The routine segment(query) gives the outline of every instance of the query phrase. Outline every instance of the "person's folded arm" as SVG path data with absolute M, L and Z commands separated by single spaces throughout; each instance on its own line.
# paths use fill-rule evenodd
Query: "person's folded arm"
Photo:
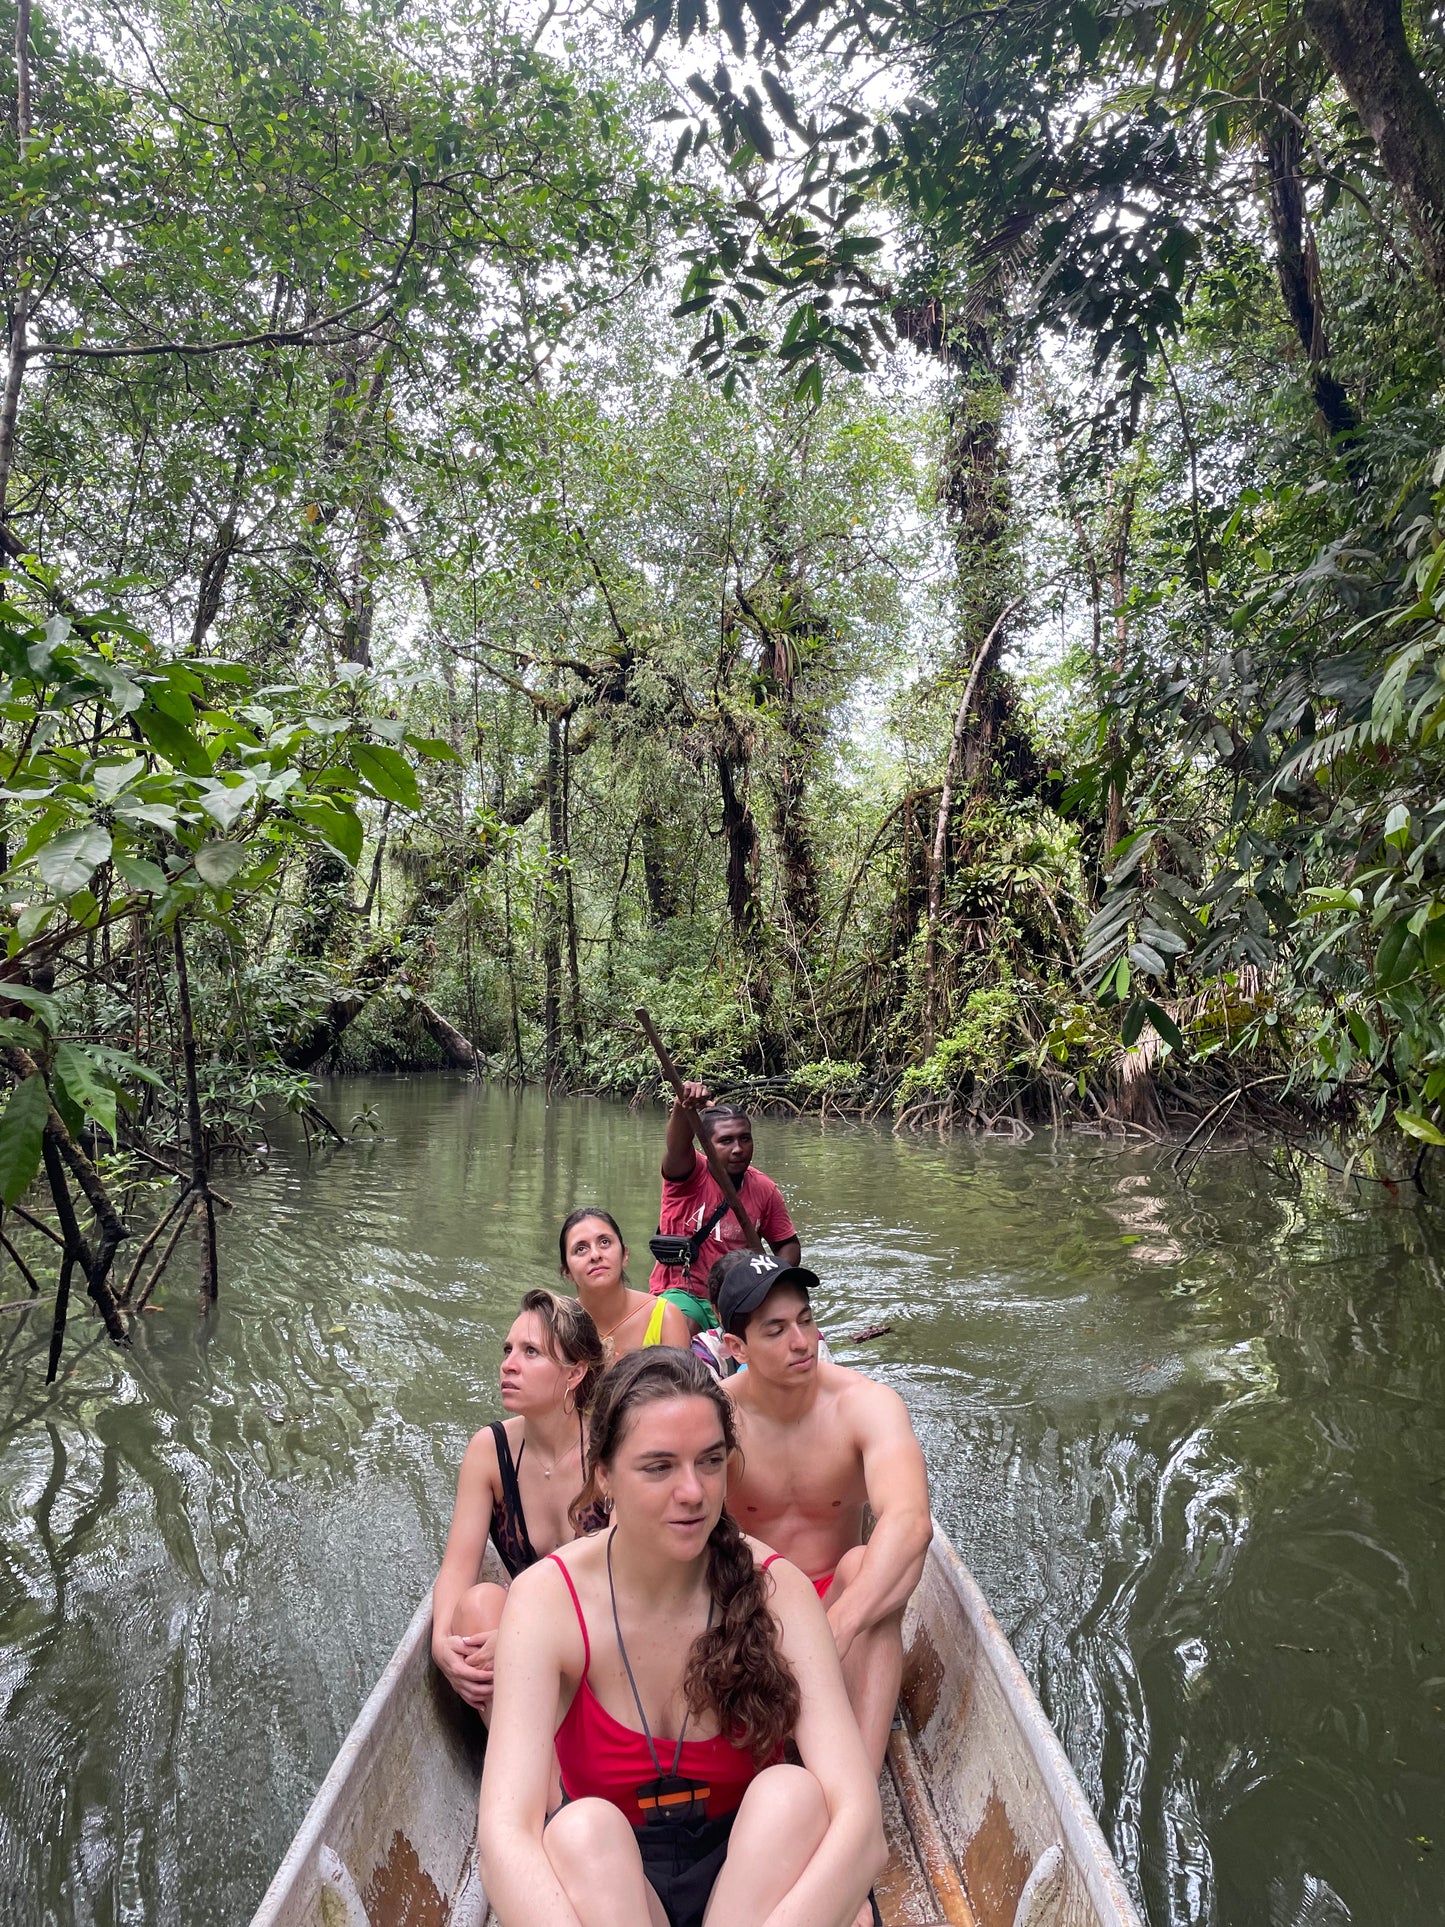
M 511 1587 L 497 1638 L 494 1700 L 479 1801 L 478 1850 L 484 1888 L 504 1927 L 579 1927 L 577 1916 L 556 1876 L 542 1842 L 552 1770 L 554 1738 L 562 1690 L 570 1608 L 562 1576 L 546 1560 L 519 1576 Z
M 841 1657 L 859 1634 L 902 1609 L 921 1577 L 932 1533 L 926 1466 L 903 1401 L 889 1388 L 865 1382 L 850 1396 L 857 1401 L 856 1423 L 863 1460 L 867 1501 L 875 1519 L 859 1570 L 828 1614 Z
M 468 1646 L 449 1632 L 458 1601 L 479 1579 L 493 1508 L 493 1469 L 496 1463 L 495 1446 L 489 1430 L 482 1430 L 471 1440 L 460 1467 L 456 1502 L 441 1567 L 434 1585 L 431 1648 L 434 1661 L 460 1695 L 474 1706 L 481 1703 L 477 1695 L 482 1683 L 467 1665 Z
M 888 1860 L 878 1790 L 847 1695 L 836 1650 L 811 1582 L 787 1561 L 779 1560 L 769 1568 L 775 1583 L 774 1608 L 783 1627 L 782 1647 L 799 1683 L 803 1706 L 795 1737 L 802 1762 L 820 1783 L 829 1814 L 828 1830 L 790 1893 L 767 1915 L 762 1927 L 851 1927 L 864 1896 Z

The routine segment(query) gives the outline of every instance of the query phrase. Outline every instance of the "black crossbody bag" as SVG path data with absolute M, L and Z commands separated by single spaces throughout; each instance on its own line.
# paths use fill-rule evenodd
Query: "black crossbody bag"
M 684 1278 L 688 1278 L 708 1236 L 730 1207 L 724 1200 L 692 1236 L 658 1233 L 649 1240 L 649 1250 L 656 1261 L 668 1268 L 681 1268 Z

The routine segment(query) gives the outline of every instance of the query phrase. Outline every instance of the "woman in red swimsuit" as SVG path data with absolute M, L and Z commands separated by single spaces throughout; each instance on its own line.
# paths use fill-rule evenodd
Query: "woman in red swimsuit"
M 479 1837 L 485 1887 L 504 1927 L 703 1927 L 782 1927 L 849 1927 L 885 1854 L 878 1795 L 848 1703 L 828 1623 L 808 1578 L 743 1535 L 723 1507 L 734 1434 L 730 1404 L 710 1371 L 690 1353 L 662 1347 L 627 1355 L 604 1377 L 589 1423 L 589 1478 L 578 1507 L 598 1493 L 611 1504 L 611 1528 L 565 1546 L 513 1583 L 498 1639 L 494 1712 L 482 1786 Z M 549 1818 L 546 1812 L 555 1738 L 565 1803 Z M 782 1764 L 782 1743 L 793 1736 L 804 1764 Z

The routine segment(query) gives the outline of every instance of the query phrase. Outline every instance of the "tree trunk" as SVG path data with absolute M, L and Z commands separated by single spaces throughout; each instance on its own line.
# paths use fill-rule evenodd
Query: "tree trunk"
M 803 566 L 790 550 L 787 528 L 772 525 L 766 532 L 767 569 L 748 590 L 738 585 L 736 603 L 761 640 L 761 671 L 769 703 L 780 719 L 780 734 L 770 779 L 782 898 L 800 949 L 818 923 L 820 894 L 816 862 L 806 814 L 806 790 L 816 762 L 820 726 L 800 699 L 800 680 L 805 679 L 809 655 L 827 640 L 827 625 L 811 612 L 809 586 Z
M 343 659 L 369 669 L 373 666 L 371 646 L 375 613 L 375 579 L 378 551 L 387 525 L 377 491 L 369 491 L 358 511 L 358 532 L 339 648 Z
M 966 615 L 960 653 L 971 665 L 985 636 L 995 635 L 994 657 L 1001 647 L 1000 613 L 1009 597 L 1013 503 L 1003 412 L 1017 376 L 1017 362 L 998 348 L 1003 316 L 990 312 L 953 316 L 942 302 L 931 301 L 918 307 L 896 310 L 893 318 L 901 336 L 950 370 L 952 381 L 941 493 L 955 529 L 955 557 Z M 993 700 L 991 687 L 998 676 L 996 660 L 984 660 L 981 685 L 964 746 L 963 775 L 972 788 L 985 786 L 993 745 L 1012 707 L 1003 690 Z
M 26 233 L 27 216 L 21 214 L 15 237 L 15 282 L 7 344 L 7 363 L 4 387 L 0 394 L 0 527 L 5 523 L 9 479 L 13 466 L 20 392 L 26 364 L 31 290 L 31 272 Z M 14 53 L 16 76 L 16 128 L 18 153 L 23 163 L 31 139 L 32 127 L 29 50 L 32 0 L 18 0 L 15 24 Z
M 549 1086 L 559 1079 L 562 1073 L 560 896 L 561 888 L 560 862 L 565 835 L 562 790 L 561 753 L 561 724 L 555 713 L 547 720 L 547 799 L 549 858 L 542 907 L 544 996 L 543 1003 L 544 1057 L 544 1077 Z
M 774 828 L 777 836 L 782 894 L 799 945 L 803 945 L 819 923 L 820 895 L 817 867 L 806 814 L 806 786 L 812 759 L 812 745 L 801 740 L 804 732 L 790 722 L 784 726 L 788 745 L 780 756 L 774 780 Z
M 446 1019 L 424 998 L 412 991 L 411 1000 L 423 1026 L 453 1066 L 469 1071 L 476 1071 L 480 1055 L 471 1041 Z
M 727 897 L 730 919 L 740 944 L 751 953 L 760 949 L 763 917 L 757 894 L 759 851 L 755 824 L 739 776 L 745 785 L 748 766 L 742 746 L 735 741 L 727 748 L 714 753 L 722 801 L 722 824 L 727 853 Z
M 1307 226 L 1302 178 L 1303 134 L 1297 123 L 1278 119 L 1263 148 L 1268 181 L 1270 220 L 1277 275 L 1286 312 L 1307 359 L 1311 389 L 1318 412 L 1331 436 L 1347 433 L 1358 427 L 1358 416 L 1342 385 L 1328 368 L 1329 351 L 1320 286 L 1318 258 L 1313 234 Z
M 817 753 L 818 726 L 799 701 L 796 669 L 799 653 L 823 635 L 823 626 L 809 617 L 781 632 L 762 626 L 765 639 L 764 668 L 774 700 L 780 709 L 782 727 L 772 784 L 782 895 L 800 948 L 817 926 L 820 913 L 820 891 L 816 861 L 806 813 L 806 794 Z M 788 586 L 795 600 L 803 600 L 807 586 L 795 572 Z
M 924 968 L 925 979 L 924 1050 L 931 1049 L 936 1034 L 938 1014 L 937 938 L 941 915 L 948 826 L 968 722 L 985 665 L 997 651 L 1006 621 L 1017 605 L 1013 604 L 1001 612 L 978 650 L 958 706 L 934 826 L 933 839 L 926 859 L 928 916 Z
M 1138 1125 L 1150 1130 L 1162 1130 L 1164 1125 L 1154 1081 L 1153 1068 L 1159 1055 L 1160 1043 L 1156 1033 L 1147 1027 L 1135 1045 L 1120 1052 L 1117 1062 L 1118 1082 L 1109 1106 L 1109 1114 L 1121 1123 Z
M 283 1063 L 293 1070 L 308 1071 L 328 1054 L 368 1001 L 391 977 L 397 961 L 397 946 L 388 938 L 375 947 L 357 966 L 352 985 L 334 999 L 297 1035 L 281 1047 L 280 1054 Z
M 641 839 L 645 893 L 650 921 L 657 926 L 676 916 L 678 906 L 663 839 L 663 823 L 654 798 L 650 793 L 639 814 L 638 823 Z
M 504 953 L 508 977 L 510 1008 L 516 1081 L 520 1085 L 524 1077 L 524 1061 L 517 982 L 513 915 L 511 897 L 511 856 L 507 852 L 503 857 L 504 928 Z
M 220 610 L 229 565 L 237 544 L 236 504 L 234 498 L 242 481 L 239 457 L 233 499 L 207 553 L 199 578 L 197 603 L 190 641 L 191 653 L 199 651 Z
M 570 775 L 571 763 L 570 722 L 564 722 L 562 749 L 562 850 L 566 860 L 564 872 L 564 905 L 567 954 L 569 1010 L 571 1024 L 574 1074 L 581 1071 L 585 1056 L 585 1044 L 578 930 L 572 865 L 570 859 Z
M 70 1282 L 74 1265 L 79 1264 L 87 1279 L 88 1290 L 114 1343 L 128 1344 L 129 1336 L 109 1282 L 109 1273 L 117 1244 L 126 1232 L 113 1212 L 101 1226 L 100 1244 L 93 1254 L 80 1228 L 62 1162 L 61 1140 L 70 1145 L 69 1134 L 53 1109 L 42 1139 L 42 1157 L 53 1202 L 63 1237 L 63 1256 L 51 1336 L 46 1383 L 52 1383 L 57 1374 L 67 1319 Z
M 189 643 L 191 653 L 198 653 L 218 615 L 232 559 L 238 547 L 238 521 L 251 454 L 253 450 L 262 389 L 272 374 L 270 353 L 264 351 L 261 369 L 251 393 L 251 409 L 240 428 L 226 511 L 207 552 L 198 581 L 197 605 Z M 286 295 L 286 277 L 278 275 L 273 295 L 271 319 L 272 328 L 279 327 Z
M 1137 493 L 1137 480 L 1131 476 L 1120 481 L 1115 499 L 1115 477 L 1110 480 L 1111 507 L 1114 511 L 1109 554 L 1110 584 L 1115 650 L 1113 667 L 1116 675 L 1122 674 L 1125 664 L 1128 640 L 1127 617 L 1127 574 Z M 1123 752 L 1117 722 L 1111 709 L 1106 741 L 1112 761 L 1105 807 L 1103 854 L 1104 864 L 1125 833 L 1124 797 L 1113 770 Z
M 352 874 L 341 857 L 327 846 L 318 842 L 307 846 L 302 857 L 301 912 L 291 941 L 294 955 L 309 960 L 321 959 L 331 949 L 338 923 L 349 907 Z
M 1304 21 L 1374 142 L 1420 247 L 1426 274 L 1437 295 L 1445 299 L 1445 116 L 1412 55 L 1404 27 L 1401 0 L 1304 0 Z

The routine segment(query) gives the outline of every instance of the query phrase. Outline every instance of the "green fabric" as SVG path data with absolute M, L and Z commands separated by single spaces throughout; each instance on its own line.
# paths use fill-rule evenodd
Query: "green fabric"
M 659 1294 L 663 1299 L 677 1307 L 702 1330 L 710 1330 L 718 1327 L 719 1322 L 713 1307 L 707 1298 L 701 1297 L 682 1287 L 671 1287 Z

